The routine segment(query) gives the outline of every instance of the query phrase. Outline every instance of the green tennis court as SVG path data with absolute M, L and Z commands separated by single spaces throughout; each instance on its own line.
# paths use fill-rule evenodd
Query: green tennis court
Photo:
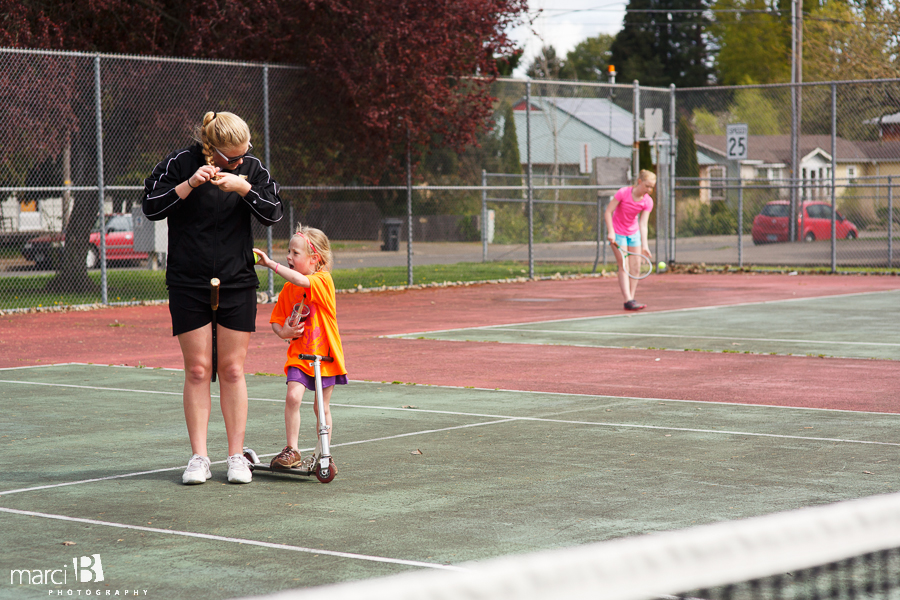
M 186 460 L 180 371 L 69 364 L 0 371 L 2 467 L 5 476 L 0 484 L 0 538 L 11 579 L 0 584 L 0 598 L 34 598 L 79 595 L 161 598 L 232 598 L 416 570 L 447 569 L 465 561 L 563 547 L 895 491 L 900 415 L 611 397 L 353 382 L 334 396 L 334 455 L 340 472 L 332 483 L 257 472 L 251 485 L 227 485 L 223 457 L 213 457 L 213 479 L 203 486 L 182 486 L 179 480 Z M 246 444 L 269 458 L 283 446 L 283 381 L 281 377 L 247 376 L 251 401 Z M 77 582 L 73 560 L 96 555 L 102 560 L 103 582 Z M 214 402 L 209 447 L 225 448 L 224 428 Z M 304 405 L 301 444 L 312 445 L 312 410 Z
M 599 317 L 589 317 L 543 322 L 420 332 L 394 336 L 402 338 L 625 348 L 650 348 L 720 352 L 742 352 L 760 354 L 806 355 L 851 358 L 900 360 L 900 291 L 880 292 L 696 308 Z

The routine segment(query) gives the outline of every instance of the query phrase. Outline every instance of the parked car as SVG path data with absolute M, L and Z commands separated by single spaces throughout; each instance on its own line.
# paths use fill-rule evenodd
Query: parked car
M 754 244 L 759 244 L 789 241 L 789 229 L 790 207 L 788 200 L 768 202 L 760 213 L 754 218 L 751 233 Z M 804 241 L 824 240 L 831 238 L 832 207 L 829 203 L 818 201 L 803 202 L 802 208 L 804 212 L 798 214 L 796 230 Z M 836 239 L 856 239 L 858 235 L 858 228 L 837 210 L 835 216 Z
M 106 216 L 106 245 L 107 261 L 130 261 L 135 262 L 147 259 L 149 254 L 134 251 L 133 245 L 134 237 L 131 214 L 112 214 Z M 21 252 L 25 258 L 34 262 L 40 268 L 50 268 L 60 260 L 65 243 L 65 233 L 50 233 L 27 240 Z M 99 268 L 101 239 L 99 219 L 89 237 L 89 244 L 85 259 L 87 269 Z

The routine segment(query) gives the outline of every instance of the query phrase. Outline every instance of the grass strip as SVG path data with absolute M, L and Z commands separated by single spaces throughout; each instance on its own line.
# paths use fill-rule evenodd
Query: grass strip
M 100 293 L 49 293 L 46 287 L 55 274 L 41 274 L 10 277 L 0 277 L 0 310 L 63 307 L 101 304 Z M 526 278 L 528 274 L 527 263 L 514 261 L 480 263 L 463 263 L 414 266 L 413 281 L 414 285 L 448 284 Z M 162 301 L 168 298 L 164 271 L 107 269 L 108 300 L 110 304 Z M 407 285 L 407 266 L 348 269 L 337 269 L 332 273 L 337 290 L 361 290 L 402 287 Z M 785 266 L 747 266 L 740 268 L 729 265 L 670 265 L 672 273 L 722 272 L 830 274 L 830 269 L 822 266 L 807 267 Z M 535 262 L 535 278 L 588 274 L 593 271 L 593 263 L 565 263 Z M 840 267 L 838 273 L 845 275 L 900 275 L 900 268 L 868 267 Z M 268 289 L 268 270 L 257 269 L 261 291 Z M 275 274 L 274 289 L 277 295 L 286 280 Z M 93 271 L 88 274 L 100 290 L 101 275 L 99 271 Z M 597 271 L 615 272 L 615 264 L 598 265 Z

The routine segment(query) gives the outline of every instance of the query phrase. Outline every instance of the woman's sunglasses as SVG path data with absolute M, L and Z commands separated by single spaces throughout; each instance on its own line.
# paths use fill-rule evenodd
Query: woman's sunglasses
M 245 153 L 239 156 L 231 158 L 226 156 L 220 151 L 216 148 L 214 148 L 217 153 L 230 165 L 236 163 L 247 156 L 253 148 L 252 143 L 248 143 L 248 151 Z

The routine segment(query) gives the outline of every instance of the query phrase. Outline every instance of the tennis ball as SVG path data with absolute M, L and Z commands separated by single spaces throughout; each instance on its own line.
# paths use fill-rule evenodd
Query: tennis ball
M 260 259 L 260 255 L 254 252 L 253 254 L 255 263 L 258 263 Z
M 658 270 L 661 271 L 665 270 L 667 265 L 666 264 L 664 261 L 660 261 L 658 264 Z

